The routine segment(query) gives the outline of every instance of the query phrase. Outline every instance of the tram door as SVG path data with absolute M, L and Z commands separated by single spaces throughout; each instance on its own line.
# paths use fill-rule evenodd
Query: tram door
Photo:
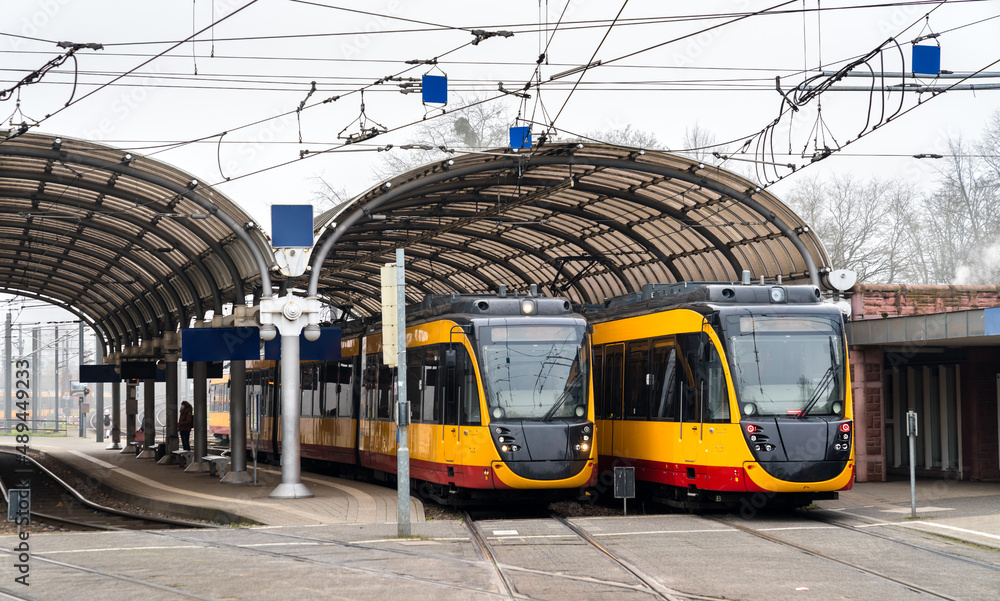
M 604 410 L 605 427 L 598 432 L 599 441 L 598 446 L 598 451 L 600 455 L 611 457 L 618 457 L 617 451 L 623 436 L 624 388 L 624 344 L 610 344 L 605 347 L 604 376 L 603 382 Z

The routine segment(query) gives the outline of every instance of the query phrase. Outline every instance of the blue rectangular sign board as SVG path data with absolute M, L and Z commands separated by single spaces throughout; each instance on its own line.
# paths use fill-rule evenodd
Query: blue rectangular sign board
M 313 207 L 309 205 L 271 205 L 272 243 L 274 247 L 284 247 L 307 248 L 311 247 L 313 243 Z
M 79 365 L 79 382 L 86 383 L 108 382 L 110 383 L 122 381 L 122 377 L 115 370 L 115 366 L 108 364 L 101 364 L 99 365 Z
M 119 366 L 120 374 L 122 380 L 152 380 L 156 382 L 165 382 L 165 369 L 157 369 L 157 364 L 153 361 L 148 360 L 142 361 L 126 361 L 122 360 Z
M 313 342 L 307 341 L 300 333 L 300 360 L 324 360 L 329 361 L 341 359 L 341 329 L 337 327 L 322 327 L 319 340 Z M 270 341 L 265 341 L 264 354 L 264 360 L 281 360 L 280 336 Z
M 940 61 L 941 57 L 940 48 L 936 45 L 914 45 L 912 48 L 912 72 L 915 74 L 927 74 L 938 75 L 940 72 Z
M 181 330 L 182 340 L 182 360 L 189 362 L 205 361 L 209 362 L 235 360 L 260 360 L 260 336 L 258 327 L 230 327 L 228 328 L 186 328 Z
M 445 76 L 423 75 L 421 87 L 422 91 L 422 101 L 426 103 L 434 103 L 447 104 L 447 79 Z
M 530 127 L 512 127 L 509 131 L 510 147 L 513 149 L 532 148 L 532 140 Z

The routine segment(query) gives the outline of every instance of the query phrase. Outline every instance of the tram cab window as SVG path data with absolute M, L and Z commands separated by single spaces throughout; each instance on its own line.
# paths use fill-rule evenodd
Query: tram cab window
M 683 422 L 730 422 L 729 402 L 724 372 L 720 356 L 717 349 L 706 333 L 677 335 L 685 365 L 685 375 L 681 382 L 683 394 Z
M 673 421 L 677 419 L 677 407 L 679 388 L 679 380 L 677 367 L 677 348 L 672 340 L 668 339 L 653 340 L 653 348 L 651 356 L 651 371 L 654 378 L 654 382 L 651 392 L 651 408 L 650 415 L 651 419 Z
M 482 425 L 479 394 L 475 370 L 470 357 L 464 346 L 458 346 L 456 380 L 458 387 L 459 403 L 461 407 L 461 425 Z
M 628 347 L 627 368 L 625 382 L 625 396 L 624 419 L 632 419 L 645 420 L 648 416 L 650 384 L 652 380 L 649 368 L 650 363 L 649 356 L 650 344 L 648 340 L 629 342 Z

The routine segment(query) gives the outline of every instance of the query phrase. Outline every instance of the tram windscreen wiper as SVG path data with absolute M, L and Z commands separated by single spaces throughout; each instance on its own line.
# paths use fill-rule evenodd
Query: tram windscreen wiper
M 838 363 L 833 338 L 829 339 L 830 346 L 831 363 L 825 372 L 810 400 L 797 417 L 801 419 L 806 417 L 808 413 L 815 405 L 821 397 L 826 388 L 833 382 Z
M 799 419 L 805 418 L 810 410 L 814 407 L 834 378 L 835 365 L 831 365 L 825 372 L 823 377 L 820 381 L 813 395 L 809 401 L 801 411 L 798 416 Z
M 561 408 L 572 395 L 573 388 L 578 380 L 580 379 L 580 373 L 567 383 L 565 388 L 551 408 L 550 407 L 543 416 L 541 421 L 551 421 L 556 412 Z

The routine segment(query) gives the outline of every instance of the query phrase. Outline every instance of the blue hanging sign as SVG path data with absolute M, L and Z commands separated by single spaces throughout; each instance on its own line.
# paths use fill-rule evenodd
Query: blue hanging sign
M 422 80 L 422 99 L 424 103 L 447 104 L 447 76 L 423 75 Z
M 912 74 L 923 74 L 938 75 L 940 72 L 941 56 L 941 50 L 939 46 L 935 45 L 914 45 L 912 48 Z
M 110 364 L 99 364 L 95 365 L 79 365 L 79 374 L 80 382 L 87 383 L 108 382 L 118 382 L 122 381 L 122 377 L 115 371 L 115 366 Z
M 272 243 L 274 247 L 310 248 L 313 243 L 313 207 L 309 205 L 271 205 Z
M 530 127 L 513 127 L 509 129 L 510 143 L 510 147 L 514 149 L 532 148 L 532 141 Z
M 321 360 L 332 361 L 341 359 L 341 327 L 322 327 L 319 339 L 313 342 L 307 341 L 302 333 L 299 338 L 300 351 L 300 360 Z M 264 360 L 281 360 L 281 337 L 276 337 L 269 341 L 265 341 Z
M 229 327 L 227 328 L 185 328 L 181 330 L 182 342 L 182 360 L 189 362 L 205 361 L 260 360 L 260 336 L 258 327 Z

